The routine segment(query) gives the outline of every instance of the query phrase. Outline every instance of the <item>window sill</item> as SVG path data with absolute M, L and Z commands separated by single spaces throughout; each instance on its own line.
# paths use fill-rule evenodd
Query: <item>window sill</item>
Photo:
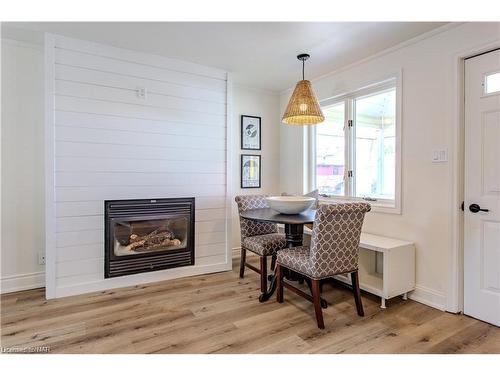
M 336 197 L 323 197 L 319 196 L 319 204 L 331 204 L 335 203 L 358 202 L 369 203 L 371 206 L 371 212 L 383 213 L 394 214 L 401 214 L 401 210 L 400 206 L 396 202 L 392 202 L 368 201 L 361 199 L 350 198 Z

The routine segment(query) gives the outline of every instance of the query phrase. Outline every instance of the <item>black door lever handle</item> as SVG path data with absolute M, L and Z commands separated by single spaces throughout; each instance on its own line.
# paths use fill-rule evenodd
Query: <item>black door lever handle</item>
M 476 213 L 480 211 L 485 212 L 489 212 L 489 209 L 482 209 L 479 205 L 474 203 L 469 206 L 469 210 L 474 213 Z

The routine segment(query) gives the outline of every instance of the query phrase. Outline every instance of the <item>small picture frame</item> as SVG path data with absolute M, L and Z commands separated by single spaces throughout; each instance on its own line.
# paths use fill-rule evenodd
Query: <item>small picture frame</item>
M 261 150 L 261 117 L 245 115 L 241 115 L 241 150 Z
M 261 155 L 257 155 L 241 154 L 241 188 L 261 188 Z

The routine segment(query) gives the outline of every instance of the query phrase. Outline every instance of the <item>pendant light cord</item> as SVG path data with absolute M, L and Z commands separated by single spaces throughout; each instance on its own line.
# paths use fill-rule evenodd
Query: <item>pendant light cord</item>
M 304 72 L 305 70 L 305 59 L 302 59 L 303 67 L 302 71 L 303 75 L 303 81 L 305 78 Z

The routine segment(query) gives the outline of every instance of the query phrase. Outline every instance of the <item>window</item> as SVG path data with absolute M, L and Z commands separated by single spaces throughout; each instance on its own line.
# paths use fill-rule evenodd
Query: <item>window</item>
M 316 140 L 316 176 L 317 188 L 321 194 L 330 195 L 344 195 L 345 191 L 344 181 L 345 165 L 345 138 L 344 134 L 345 112 L 345 104 L 342 102 L 329 107 L 324 108 L 325 122 L 317 127 Z
M 393 209 L 399 209 L 399 200 L 398 183 L 399 151 L 398 139 L 396 79 L 391 81 L 323 102 L 322 107 L 326 120 L 312 129 L 312 145 L 314 165 L 311 179 L 313 187 L 317 188 L 323 197 L 369 200 L 373 205 Z
M 486 94 L 490 94 L 498 92 L 500 92 L 500 72 L 496 72 L 496 73 L 489 74 L 485 76 L 485 86 L 484 84 Z

